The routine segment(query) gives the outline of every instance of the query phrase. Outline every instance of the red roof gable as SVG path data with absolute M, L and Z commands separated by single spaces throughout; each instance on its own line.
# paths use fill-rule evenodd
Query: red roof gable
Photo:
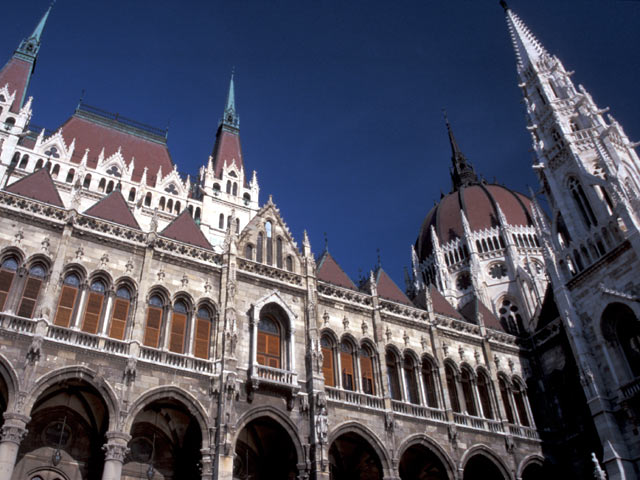
M 501 324 L 497 317 L 493 313 L 485 304 L 478 299 L 474 298 L 462 307 L 460 311 L 467 320 L 472 323 L 477 324 L 477 318 L 478 312 L 482 317 L 485 327 L 500 331 L 505 331 L 505 328 Z
M 88 164 L 89 168 L 96 168 L 98 156 L 104 147 L 104 158 L 110 157 L 121 147 L 121 153 L 127 165 L 135 158 L 135 166 L 132 178 L 136 183 L 140 181 L 144 168 L 148 167 L 147 178 L 147 185 L 154 186 L 159 167 L 162 167 L 163 176 L 169 174 L 174 168 L 166 143 L 142 134 L 138 134 L 134 128 L 128 129 L 126 124 L 122 124 L 115 120 L 86 113 L 80 110 L 65 122 L 61 127 L 64 138 L 68 145 L 75 137 L 76 143 L 72 161 L 79 164 L 87 148 L 89 149 Z
M 212 249 L 211 245 L 195 222 L 191 216 L 189 211 L 186 209 L 181 213 L 159 234 L 165 237 L 196 246 L 207 249 Z
M 221 178 L 225 161 L 227 166 L 235 164 L 238 169 L 243 169 L 243 164 L 239 133 L 227 130 L 224 126 L 221 126 L 218 131 L 213 152 L 213 161 L 214 171 L 216 178 Z
M 6 187 L 5 191 L 16 194 L 60 207 L 65 208 L 60 196 L 49 173 L 46 168 L 41 168 Z
M 317 279 L 336 285 L 354 290 L 358 290 L 355 285 L 327 250 L 323 253 L 318 261 L 317 274 Z
M 12 57 L 0 71 L 0 89 L 7 83 L 10 94 L 16 91 L 15 98 L 10 110 L 15 113 L 18 112 L 26 90 L 28 82 L 32 69 L 32 64 L 24 60 Z
M 407 296 L 400 289 L 386 273 L 382 268 L 378 268 L 376 284 L 378 296 L 385 299 L 408 305 L 413 305 Z
M 92 216 L 140 230 L 140 227 L 134 216 L 130 210 L 124 198 L 120 192 L 116 190 L 111 193 L 84 212 L 84 214 Z
M 434 312 L 439 314 L 444 315 L 458 319 L 462 321 L 463 317 L 460 314 L 446 299 L 433 285 L 429 287 L 429 291 L 431 298 Z

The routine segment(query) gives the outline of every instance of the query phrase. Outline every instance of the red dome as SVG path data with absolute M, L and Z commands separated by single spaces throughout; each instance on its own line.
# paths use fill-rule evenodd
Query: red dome
M 462 186 L 457 190 L 443 197 L 438 205 L 433 207 L 425 218 L 416 242 L 416 252 L 421 262 L 432 254 L 431 227 L 434 227 L 440 243 L 443 244 L 463 236 L 463 229 L 460 211 L 464 211 L 472 231 L 495 227 L 499 225 L 496 205 L 499 204 L 509 225 L 533 226 L 531 200 L 526 196 L 499 185 L 474 184 L 467 186 Z

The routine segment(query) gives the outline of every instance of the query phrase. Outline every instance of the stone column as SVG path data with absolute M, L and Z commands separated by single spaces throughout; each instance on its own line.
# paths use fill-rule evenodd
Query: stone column
M 126 454 L 128 453 L 129 449 L 127 445 L 131 437 L 130 435 L 120 432 L 106 432 L 107 443 L 102 447 L 105 452 L 105 459 L 103 471 L 102 480 L 120 480 L 122 468 Z
M 27 432 L 26 426 L 30 419 L 26 416 L 17 413 L 7 412 L 4 415 L 5 422 L 0 431 L 1 435 L 0 444 L 0 480 L 11 480 L 20 444 Z
M 213 480 L 212 462 L 213 464 L 213 456 L 209 448 L 204 448 L 206 449 L 201 449 L 201 453 L 202 457 L 201 462 L 202 467 L 201 472 L 201 480 Z

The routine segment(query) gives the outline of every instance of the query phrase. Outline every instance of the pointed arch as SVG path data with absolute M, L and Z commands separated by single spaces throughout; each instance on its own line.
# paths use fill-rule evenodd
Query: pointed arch
M 399 462 L 405 452 L 410 448 L 414 446 L 423 446 L 435 455 L 445 467 L 448 478 L 452 480 L 456 478 L 456 466 L 454 461 L 440 445 L 437 441 L 431 438 L 427 434 L 418 433 L 405 438 L 398 447 L 395 460 Z
M 18 394 L 21 390 L 21 385 L 20 378 L 17 373 L 12 364 L 7 358 L 6 356 L 0 353 L 0 375 L 4 381 L 7 387 L 7 396 L 8 394 L 6 410 L 11 411 L 15 408 Z
M 392 467 L 392 463 L 391 456 L 378 436 L 370 429 L 361 423 L 349 420 L 341 423 L 337 425 L 330 431 L 327 444 L 330 445 L 343 434 L 353 433 L 358 435 L 368 442 L 375 452 L 376 453 L 384 471 L 387 472 L 391 471 Z
M 510 473 L 510 470 L 499 455 L 494 452 L 491 448 L 483 444 L 477 444 L 466 450 L 460 459 L 459 464 L 459 471 L 463 472 L 468 462 L 477 455 L 483 456 L 493 463 L 503 476 L 503 480 L 510 480 L 512 477 Z

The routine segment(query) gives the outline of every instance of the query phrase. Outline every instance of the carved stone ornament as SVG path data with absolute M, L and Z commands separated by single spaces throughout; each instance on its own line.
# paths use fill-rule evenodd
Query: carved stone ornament
M 480 352 L 476 350 L 474 352 L 474 356 L 476 363 L 476 364 L 480 364 L 481 356 Z
M 188 286 L 189 280 L 189 279 L 186 273 L 184 273 L 182 278 L 181 281 L 182 288 L 186 288 Z
M 464 361 L 465 359 L 465 351 L 463 347 L 461 345 L 458 350 L 458 351 L 461 361 Z
M 309 399 L 307 394 L 303 393 L 299 393 L 298 395 L 299 399 L 299 406 L 300 412 L 304 412 L 308 411 L 309 407 Z
M 506 437 L 505 435 L 505 446 L 507 453 L 512 454 L 514 453 L 515 449 L 515 444 L 512 436 L 511 435 L 507 435 Z
M 43 335 L 35 335 L 32 340 L 26 355 L 27 361 L 30 363 L 34 363 L 40 359 L 41 353 L 41 349 L 43 341 Z
M 363 335 L 367 335 L 368 331 L 368 326 L 366 322 L 366 321 L 363 320 L 361 327 Z
M 449 347 L 447 343 L 445 342 L 443 342 L 442 346 L 443 352 L 445 357 L 448 356 L 448 351 Z
M 165 276 L 164 266 L 161 266 L 161 267 L 157 274 L 158 281 L 161 282 L 164 280 Z
M 323 318 L 324 326 L 327 326 L 329 322 L 329 314 L 325 311 L 323 315 Z
M 607 478 L 605 471 L 602 468 L 594 452 L 592 452 L 591 455 L 591 459 L 594 466 L 594 475 L 593 475 L 596 480 L 606 480 Z
M 212 285 L 209 280 L 209 278 L 207 278 L 205 283 L 204 286 L 204 290 L 206 294 L 210 294 L 212 290 Z
M 46 237 L 42 240 L 41 245 L 42 250 L 45 254 L 49 254 L 50 253 L 49 248 L 50 250 L 50 241 L 49 237 Z
M 494 355 L 494 362 L 496 366 L 496 369 L 500 370 L 500 366 L 501 358 L 496 355 Z
M 392 332 L 390 328 L 388 326 L 385 332 L 386 338 L 387 336 L 387 341 L 391 341 L 392 336 Z
M 385 429 L 388 431 L 393 431 L 395 427 L 395 422 L 394 417 L 392 412 L 386 410 L 385 415 Z
M 126 272 L 127 274 L 131 274 L 133 272 L 134 264 L 133 259 L 134 258 L 130 257 L 127 262 L 125 266 Z
M 508 364 L 510 371 L 513 372 L 515 367 L 515 364 L 512 359 L 509 359 Z
M 423 335 L 421 338 L 421 342 L 422 350 L 425 351 L 427 350 L 428 344 L 427 340 Z
M 318 442 L 322 444 L 326 444 L 328 439 L 328 429 L 329 425 L 327 412 L 324 406 L 316 417 L 315 425 L 316 435 Z
M 343 319 L 343 325 L 345 330 L 347 330 L 349 327 L 349 320 L 346 315 Z
M 137 359 L 132 356 L 128 358 L 123 374 L 123 378 L 126 384 L 128 385 L 135 381 L 136 373 Z
M 448 434 L 449 440 L 454 447 L 457 446 L 458 433 L 457 429 L 455 425 L 448 425 Z
M 405 346 L 408 346 L 410 339 L 410 338 L 407 332 L 405 330 L 403 337 L 403 341 L 404 339 Z
M 109 257 L 107 253 L 104 253 L 101 258 L 100 261 L 100 265 L 102 269 L 106 268 L 109 262 Z
M 84 250 L 82 246 L 79 246 L 77 250 L 75 251 L 76 259 L 77 260 L 81 260 L 84 255 Z
M 11 442 L 20 445 L 22 440 L 28 432 L 26 428 L 10 425 L 4 425 L 0 430 L 0 435 L 3 442 Z
M 102 446 L 102 448 L 105 453 L 105 461 L 114 460 L 123 463 L 125 458 L 128 453 L 130 449 L 126 445 L 109 443 Z
M 19 246 L 24 238 L 24 231 L 25 230 L 21 229 L 14 235 L 14 244 L 17 246 Z

